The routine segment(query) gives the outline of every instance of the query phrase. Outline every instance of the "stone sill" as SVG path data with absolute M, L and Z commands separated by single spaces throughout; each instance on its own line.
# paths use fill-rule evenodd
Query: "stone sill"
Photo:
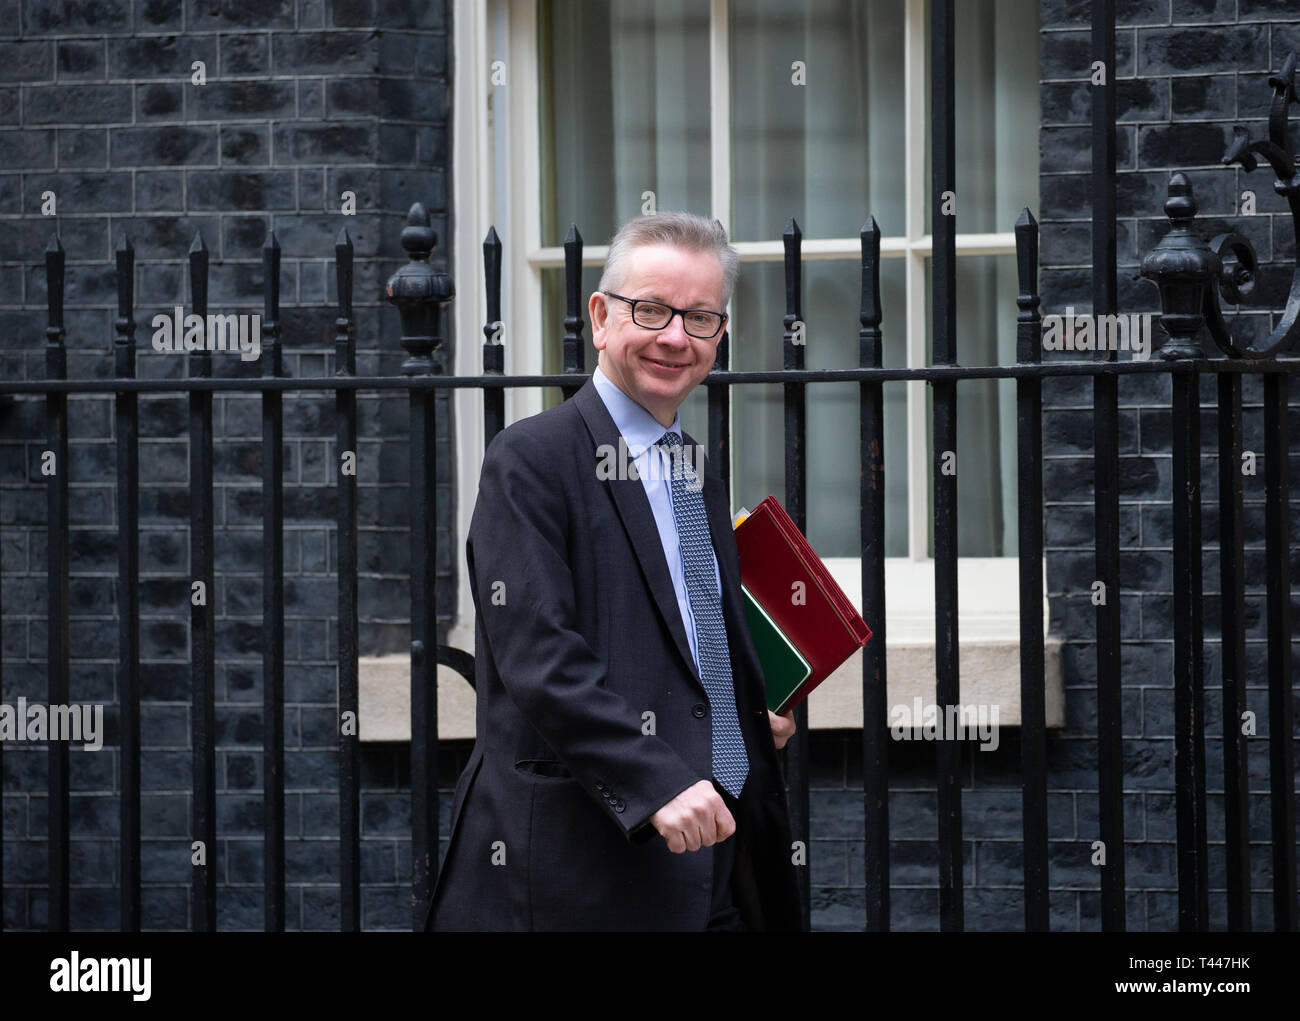
M 961 700 L 964 705 L 998 706 L 998 725 L 1015 727 L 1021 724 L 1019 644 L 1016 639 L 979 638 L 961 643 L 959 661 Z M 408 742 L 410 738 L 410 685 L 409 656 L 393 655 L 359 660 L 360 706 L 359 737 L 363 742 Z M 888 706 L 911 705 L 916 697 L 925 705 L 935 702 L 935 660 L 933 639 L 889 639 L 887 649 Z M 808 698 L 810 729 L 850 729 L 862 727 L 861 651 L 844 664 Z M 439 737 L 445 740 L 475 737 L 475 695 L 466 681 L 452 669 L 440 666 L 438 701 Z M 1063 680 L 1059 639 L 1045 639 L 1046 720 L 1049 728 L 1064 727 Z

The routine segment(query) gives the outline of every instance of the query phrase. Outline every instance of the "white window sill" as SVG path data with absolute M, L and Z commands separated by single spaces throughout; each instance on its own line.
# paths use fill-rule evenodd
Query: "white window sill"
M 962 704 L 997 706 L 999 726 L 1021 725 L 1018 590 L 1018 561 L 1014 558 L 967 558 L 959 561 L 959 678 Z M 886 560 L 887 706 L 906 705 L 910 710 L 916 697 L 926 706 L 935 702 L 933 561 Z M 360 740 L 368 742 L 410 741 L 409 659 L 405 654 L 360 659 Z M 810 729 L 854 729 L 862 727 L 862 672 L 860 651 L 844 664 L 808 698 Z M 450 668 L 440 667 L 438 701 L 439 736 L 445 740 L 475 737 L 475 697 L 468 683 Z M 1064 702 L 1059 639 L 1045 639 L 1045 689 L 1047 726 L 1057 728 L 1064 726 Z M 851 558 L 830 558 L 826 564 L 854 605 L 861 605 L 860 562 Z M 452 646 L 473 651 L 472 627 L 456 626 L 450 637 Z

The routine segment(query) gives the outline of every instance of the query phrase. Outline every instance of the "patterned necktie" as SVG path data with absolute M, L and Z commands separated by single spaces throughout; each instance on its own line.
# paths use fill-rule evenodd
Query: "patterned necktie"
M 738 798 L 748 773 L 749 766 L 743 737 L 738 723 L 734 686 L 721 604 L 713 564 L 713 552 L 700 481 L 682 450 L 680 436 L 670 430 L 659 442 L 672 464 L 671 487 L 674 516 L 676 521 L 690 607 L 694 618 L 700 674 L 712 711 L 712 764 L 715 777 L 732 796 Z

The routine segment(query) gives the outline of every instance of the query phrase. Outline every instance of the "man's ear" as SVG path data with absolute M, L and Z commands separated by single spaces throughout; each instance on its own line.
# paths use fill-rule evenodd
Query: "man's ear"
M 608 314 L 608 299 L 598 291 L 594 291 L 590 297 L 588 310 L 592 328 L 592 344 L 598 350 L 603 350 L 605 343 L 604 337 Z

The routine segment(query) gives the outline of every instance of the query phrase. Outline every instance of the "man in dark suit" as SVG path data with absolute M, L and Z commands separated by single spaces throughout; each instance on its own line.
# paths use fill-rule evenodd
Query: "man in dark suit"
M 678 408 L 713 365 L 738 260 L 719 224 L 690 214 L 667 213 L 633 219 L 613 239 L 599 289 L 589 303 L 599 367 L 570 401 L 504 429 L 486 449 L 466 551 L 476 622 L 477 740 L 453 801 L 450 842 L 426 925 L 427 929 L 747 930 L 802 927 L 783 781 L 777 751 L 794 731 L 793 721 L 766 709 L 762 673 L 743 615 L 737 552 L 723 483 L 679 425 Z

